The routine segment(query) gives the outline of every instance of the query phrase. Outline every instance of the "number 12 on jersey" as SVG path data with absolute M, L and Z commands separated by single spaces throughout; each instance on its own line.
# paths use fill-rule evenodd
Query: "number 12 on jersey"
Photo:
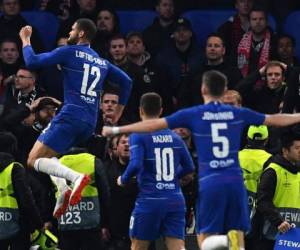
M 156 180 L 159 181 L 170 181 L 174 180 L 174 156 L 173 149 L 171 148 L 155 148 L 154 151 L 155 155 L 156 173 Z
M 95 97 L 97 96 L 97 94 L 95 90 L 96 86 L 100 79 L 101 75 L 99 67 L 93 66 L 92 66 L 90 70 L 90 65 L 86 63 L 83 64 L 84 72 L 81 88 L 81 94 L 90 96 Z M 91 75 L 95 76 L 95 78 L 91 84 L 89 88 L 87 88 L 88 86 L 89 75 Z

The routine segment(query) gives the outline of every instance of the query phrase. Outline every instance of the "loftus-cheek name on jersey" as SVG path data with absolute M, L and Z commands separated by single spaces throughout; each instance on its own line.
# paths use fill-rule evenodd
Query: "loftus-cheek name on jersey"
M 152 137 L 153 143 L 172 143 L 173 141 L 173 139 L 171 135 L 153 135 Z
M 215 113 L 209 112 L 204 112 L 202 118 L 202 120 L 232 120 L 234 119 L 234 115 L 233 112 L 229 111 L 227 112 L 219 112 Z
M 102 66 L 106 66 L 107 65 L 105 60 L 101 59 L 102 58 L 95 57 L 85 52 L 76 50 L 75 53 L 76 57 L 83 58 L 84 58 L 89 61 L 100 65 Z

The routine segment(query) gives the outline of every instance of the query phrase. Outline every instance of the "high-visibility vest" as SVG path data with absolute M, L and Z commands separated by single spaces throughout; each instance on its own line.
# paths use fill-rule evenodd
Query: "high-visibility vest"
M 300 173 L 294 174 L 279 165 L 275 163 L 271 163 L 267 169 L 271 168 L 275 170 L 277 179 L 276 187 L 273 199 L 273 203 L 280 213 L 284 220 L 290 223 L 293 223 L 296 227 L 300 227 Z M 278 231 L 274 226 L 272 226 L 270 222 L 266 220 L 264 224 L 263 232 L 265 237 L 268 239 L 274 239 Z
M 257 191 L 258 182 L 261 175 L 262 174 L 264 165 L 266 162 L 272 155 L 264 150 L 260 149 L 246 149 L 248 148 L 241 150 L 239 153 L 239 162 L 243 172 L 243 175 L 244 183 L 248 193 L 248 202 L 250 210 L 254 207 L 255 203 L 255 199 Z
M 11 238 L 18 233 L 20 229 L 19 222 L 19 213 L 18 204 L 14 194 L 14 191 L 12 181 L 12 170 L 14 166 L 18 167 L 22 167 L 22 165 L 18 163 L 13 162 L 3 170 L 0 174 L 0 240 L 7 239 Z
M 91 178 L 91 182 L 83 189 L 81 201 L 77 204 L 73 206 L 69 206 L 67 210 L 59 219 L 59 227 L 61 231 L 79 230 L 96 228 L 100 226 L 100 207 L 97 188 L 95 184 L 95 156 L 87 153 L 80 153 L 82 154 L 71 155 L 67 155 L 60 158 L 60 162 L 64 165 L 68 167 L 77 172 L 89 175 Z

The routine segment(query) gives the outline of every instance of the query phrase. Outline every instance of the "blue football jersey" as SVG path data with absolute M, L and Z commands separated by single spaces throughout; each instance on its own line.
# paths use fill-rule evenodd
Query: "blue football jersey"
M 97 115 L 99 108 L 100 93 L 105 79 L 109 80 L 120 85 L 121 89 L 120 104 L 126 105 L 131 89 L 131 79 L 121 70 L 104 59 L 100 58 L 97 53 L 87 45 L 76 45 L 60 47 L 50 52 L 39 54 L 35 54 L 31 46 L 27 46 L 23 48 L 24 59 L 27 66 L 31 68 L 36 68 L 45 67 L 51 65 L 59 64 L 62 68 L 64 79 L 64 105 L 60 112 L 60 115 L 66 115 L 86 122 L 94 126 L 96 125 Z
M 241 175 L 241 172 L 238 159 L 238 153 L 240 146 L 240 139 L 243 128 L 248 125 L 262 125 L 265 119 L 265 115 L 258 113 L 246 108 L 239 108 L 229 105 L 222 104 L 218 102 L 211 102 L 207 104 L 181 110 L 167 117 L 166 120 L 170 128 L 186 127 L 192 131 L 193 138 L 197 152 L 199 168 L 199 175 L 200 181 L 207 179 L 211 176 L 220 176 L 224 179 L 224 176 Z
M 149 133 L 132 134 L 129 138 L 130 150 L 130 161 L 128 166 L 121 178 L 122 183 L 126 183 L 132 176 L 137 176 L 137 179 L 139 187 L 139 197 L 148 197 L 159 198 L 166 197 L 166 198 L 178 195 L 182 196 L 179 179 L 194 170 L 193 162 L 186 146 L 180 137 L 169 129 Z

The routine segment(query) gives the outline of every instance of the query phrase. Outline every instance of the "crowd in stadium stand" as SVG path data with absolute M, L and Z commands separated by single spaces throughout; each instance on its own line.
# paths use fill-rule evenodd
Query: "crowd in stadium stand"
M 19 237 L 26 242 L 24 238 L 36 229 L 46 228 L 58 236 L 60 249 L 77 249 L 69 243 L 70 238 L 76 239 L 76 247 L 85 244 L 93 249 L 98 243 L 103 249 L 114 250 L 130 250 L 130 242 L 128 231 L 130 216 L 138 191 L 135 178 L 124 188 L 117 186 L 116 180 L 125 170 L 129 160 L 128 134 L 118 135 L 108 139 L 100 136 L 103 125 L 122 125 L 139 121 L 139 101 L 141 96 L 148 92 L 157 92 L 163 99 L 163 116 L 168 115 L 182 108 L 203 104 L 203 99 L 200 92 L 202 75 L 209 70 L 218 70 L 228 77 L 228 90 L 223 98 L 225 103 L 237 106 L 249 107 L 259 112 L 270 114 L 300 112 L 300 67 L 296 52 L 296 46 L 300 41 L 285 33 L 283 24 L 288 15 L 300 8 L 299 1 L 287 0 L 283 1 L 259 0 L 212 1 L 188 0 L 183 1 L 163 0 L 154 1 L 148 0 L 125 1 L 111 0 L 35 0 L 30 1 L 12 0 L 1 0 L 0 35 L 0 150 L 10 154 L 0 153 L 0 174 L 5 163 L 17 161 L 25 167 L 28 154 L 38 136 L 47 126 L 53 117 L 58 113 L 63 102 L 63 82 L 60 65 L 53 66 L 34 71 L 24 65 L 19 34 L 21 27 L 29 24 L 21 14 L 22 11 L 52 12 L 60 20 L 56 38 L 56 47 L 65 46 L 72 25 L 79 18 L 88 18 L 95 22 L 97 29 L 97 35 L 91 46 L 99 55 L 125 71 L 133 79 L 133 86 L 130 98 L 121 118 L 116 122 L 114 118 L 120 90 L 113 82 L 106 82 L 102 94 L 96 132 L 87 142 L 83 142 L 69 154 L 89 153 L 95 156 L 99 170 L 96 174 L 96 187 L 100 189 L 99 194 L 101 219 L 100 224 L 91 229 L 80 229 L 80 234 L 74 234 L 72 227 L 62 230 L 57 221 L 52 215 L 55 204 L 55 196 L 56 190 L 48 176 L 25 169 L 26 176 L 18 190 L 18 202 L 23 203 L 20 207 L 21 229 L 25 234 Z M 266 198 L 268 180 L 264 177 L 264 181 L 258 189 L 258 199 L 257 210 L 253 228 L 259 228 L 248 234 L 246 249 L 273 249 L 274 241 L 263 234 L 260 219 L 267 219 L 277 227 L 286 219 L 279 216 L 275 206 L 269 207 Z M 236 9 L 236 14 L 223 23 L 203 41 L 197 41 L 191 21 L 180 15 L 188 10 L 221 8 Z M 287 130 L 269 127 L 267 139 L 257 142 L 245 131 L 240 148 L 263 149 L 268 155 L 265 160 L 260 162 L 261 174 L 269 162 L 284 165 L 286 160 L 278 159 L 282 152 L 282 136 Z M 141 31 L 132 30 L 126 34 L 122 33 L 120 21 L 118 14 L 118 10 L 154 10 L 158 12 L 152 24 Z M 187 202 L 186 225 L 186 234 L 193 234 L 193 223 L 196 183 L 192 182 L 182 187 Z M 184 128 L 179 128 L 174 131 L 184 140 L 196 164 L 196 155 L 190 131 Z M 37 53 L 47 51 L 37 29 L 33 28 L 32 46 Z M 275 31 L 267 22 L 270 13 L 277 23 Z M 89 234 L 99 236 L 99 241 L 87 239 Z M 299 167 L 292 171 L 300 172 Z M 155 249 L 154 242 L 150 248 Z M 294 133 L 300 132 L 294 128 Z

